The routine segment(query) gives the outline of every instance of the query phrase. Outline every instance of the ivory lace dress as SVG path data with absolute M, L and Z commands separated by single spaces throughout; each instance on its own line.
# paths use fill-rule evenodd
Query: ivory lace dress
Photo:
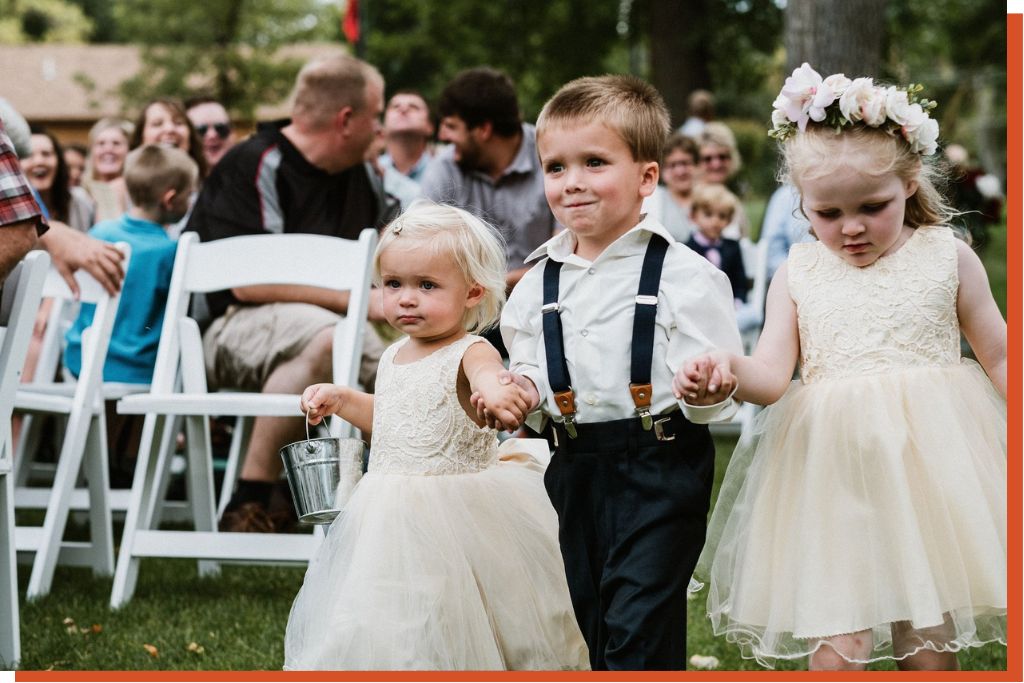
M 499 449 L 495 431 L 475 426 L 458 401 L 456 381 L 464 352 L 481 337 L 467 336 L 413 363 L 395 364 L 394 356 L 402 341 L 385 350 L 378 369 L 369 467 L 311 563 L 290 614 L 285 641 L 285 669 L 417 669 L 421 670 L 588 669 L 588 653 L 573 613 L 557 539 L 557 518 L 543 487 L 543 468 L 525 453 L 526 440 L 509 440 Z
M 774 658 L 801 658 L 821 646 L 821 638 L 872 629 L 873 646 L 865 661 L 904 657 L 922 648 L 951 652 L 992 641 L 1006 642 L 1006 404 L 977 363 L 960 358 L 960 336 L 956 309 L 958 277 L 955 237 L 947 227 L 918 228 L 900 249 L 863 268 L 853 267 L 818 243 L 794 245 L 789 258 L 789 290 L 797 308 L 800 343 L 800 375 L 781 400 L 758 415 L 752 440 L 738 447 L 727 471 L 696 575 L 710 583 L 707 608 L 716 633 L 739 645 L 744 656 L 771 667 Z

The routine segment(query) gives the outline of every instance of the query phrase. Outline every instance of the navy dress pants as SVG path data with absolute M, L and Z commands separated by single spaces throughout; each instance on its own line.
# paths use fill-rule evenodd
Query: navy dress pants
M 677 412 L 664 431 L 677 437 L 671 441 L 658 441 L 653 431 L 644 431 L 637 419 L 578 425 L 578 438 L 570 440 L 560 424 L 556 427 L 558 445 L 545 475 L 545 486 L 559 517 L 559 539 L 575 614 L 590 651 L 593 670 L 683 670 L 686 665 L 686 589 L 704 542 L 714 469 L 714 445 L 706 426 L 691 424 Z

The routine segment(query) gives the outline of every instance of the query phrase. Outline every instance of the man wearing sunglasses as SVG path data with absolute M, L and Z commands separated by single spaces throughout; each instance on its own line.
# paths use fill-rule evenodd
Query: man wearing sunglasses
M 187 114 L 203 143 L 203 152 L 209 168 L 213 167 L 236 142 L 236 140 L 228 112 L 220 103 L 209 97 L 192 99 L 187 104 Z

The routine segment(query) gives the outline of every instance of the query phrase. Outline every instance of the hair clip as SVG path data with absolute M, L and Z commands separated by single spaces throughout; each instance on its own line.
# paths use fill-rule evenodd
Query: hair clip
M 401 222 L 396 222 L 392 227 L 392 233 L 399 236 L 404 226 Z

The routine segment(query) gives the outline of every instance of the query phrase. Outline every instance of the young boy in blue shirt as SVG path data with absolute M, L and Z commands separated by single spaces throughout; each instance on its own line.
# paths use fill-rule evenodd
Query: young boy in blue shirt
M 177 243 L 167 233 L 166 226 L 174 224 L 187 213 L 191 194 L 195 187 L 198 172 L 195 163 L 181 150 L 160 145 L 146 145 L 133 151 L 126 159 L 124 178 L 132 205 L 119 219 L 100 222 L 88 231 L 91 236 L 107 242 L 127 242 L 131 248 L 131 257 L 104 367 L 104 381 L 147 384 L 151 382 Z M 82 310 L 66 336 L 65 365 L 77 377 L 81 368 L 81 333 L 92 323 L 94 305 L 83 305 Z
M 539 426 L 541 415 L 554 421 L 555 449 L 544 483 L 559 518 L 559 537 L 573 604 L 595 670 L 672 670 L 685 668 L 686 588 L 703 543 L 714 470 L 714 446 L 705 422 L 730 418 L 737 406 L 724 382 L 711 394 L 721 400 L 707 407 L 687 406 L 672 393 L 673 374 L 693 355 L 719 344 L 738 352 L 741 346 L 728 279 L 709 262 L 675 240 L 656 219 L 641 214 L 641 204 L 657 185 L 660 155 L 669 129 L 669 115 L 658 92 L 648 84 L 630 76 L 608 76 L 570 81 L 545 105 L 536 127 L 547 199 L 559 223 L 567 228 L 532 253 L 530 260 L 543 257 L 513 290 L 502 316 L 501 331 L 510 353 L 510 378 L 525 389 L 541 412 L 530 415 L 531 426 Z M 486 405 L 476 407 L 486 417 Z
M 98 223 L 88 232 L 92 237 L 109 242 L 127 242 L 131 248 L 131 256 L 104 366 L 103 381 L 142 384 L 151 383 L 176 250 L 176 241 L 168 235 L 166 228 L 178 222 L 188 212 L 191 195 L 196 185 L 198 172 L 195 162 L 182 150 L 161 145 L 146 145 L 131 152 L 126 159 L 124 177 L 132 206 L 121 218 Z M 119 416 L 110 400 L 106 410 L 111 487 L 124 488 L 131 485 L 142 422 L 140 416 Z M 81 370 L 82 333 L 92 323 L 95 305 L 83 304 L 79 315 L 67 333 L 64 362 L 69 371 L 77 378 Z

